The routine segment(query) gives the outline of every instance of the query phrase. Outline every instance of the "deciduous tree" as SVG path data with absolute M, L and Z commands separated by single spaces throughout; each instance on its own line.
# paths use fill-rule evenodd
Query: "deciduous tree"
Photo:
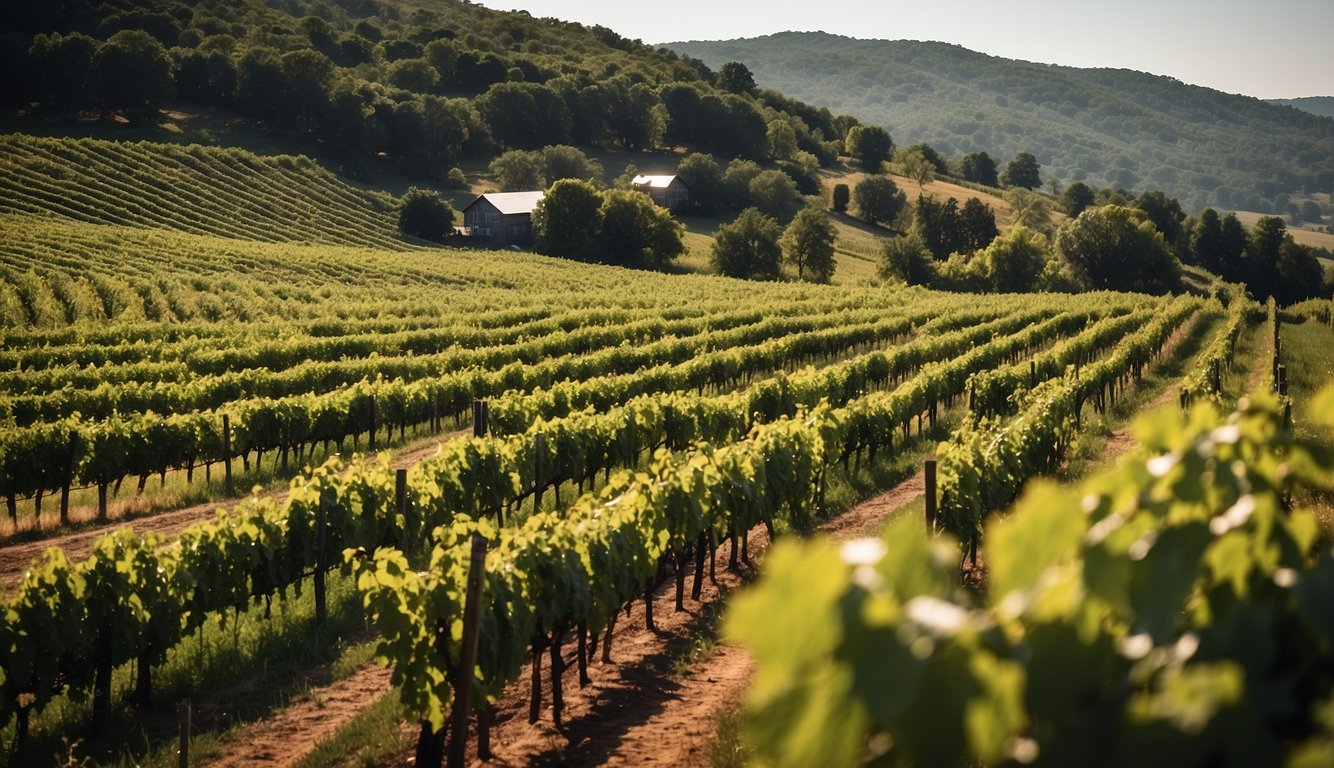
M 891 179 L 885 176 L 868 176 L 857 183 L 853 191 L 853 199 L 861 218 L 872 224 L 893 222 L 903 210 L 906 205 L 906 196 Z
M 1008 164 L 1001 178 L 1002 185 L 1009 187 L 1019 187 L 1031 190 L 1041 188 L 1040 167 L 1036 158 L 1033 154 L 1026 152 L 1021 152 Z
M 835 230 L 823 212 L 808 207 L 798 213 L 783 233 L 780 243 L 785 260 L 797 269 L 798 279 L 826 283 L 831 279 L 835 267 L 834 256 Z
M 1141 211 L 1122 206 L 1105 206 L 1101 208 L 1087 210 L 1076 219 L 1065 224 L 1057 234 L 1056 245 L 1084 288 L 1163 293 L 1178 287 L 1180 279 L 1180 265 L 1172 249 Z
M 715 270 L 720 274 L 736 278 L 771 280 L 778 278 L 782 252 L 778 241 L 781 235 L 781 229 L 776 221 L 753 208 L 747 208 L 732 222 L 720 227 L 714 237 L 712 260 Z
M 585 181 L 567 178 L 555 181 L 533 211 L 533 223 L 537 233 L 536 248 L 539 252 L 550 255 L 589 261 L 597 255 L 598 239 L 602 229 L 602 213 L 603 197 L 593 185 Z
M 410 187 L 401 200 L 399 208 L 399 229 L 402 234 L 440 243 L 452 231 L 454 212 L 451 206 L 436 192 L 415 187 Z
M 885 161 L 889 159 L 893 150 L 893 144 L 889 133 L 883 127 L 871 125 L 858 125 L 849 130 L 845 143 L 848 154 L 858 161 L 863 168 L 872 173 L 879 173 Z

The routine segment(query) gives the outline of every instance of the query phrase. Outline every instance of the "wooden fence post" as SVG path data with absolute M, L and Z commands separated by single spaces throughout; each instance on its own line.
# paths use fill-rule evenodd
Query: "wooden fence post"
M 543 493 L 544 484 L 543 469 L 543 458 L 546 448 L 546 440 L 544 434 L 540 433 L 535 436 L 535 454 L 534 511 L 535 515 L 540 509 L 540 504 Z
M 395 507 L 396 513 L 402 521 L 405 553 L 411 558 L 418 544 L 421 524 L 408 503 L 407 490 L 407 471 L 404 467 L 395 471 Z
M 70 489 L 73 483 L 75 471 L 75 466 L 79 441 L 79 433 L 76 431 L 71 433 L 67 450 L 64 480 L 61 488 L 60 517 L 62 525 L 69 525 L 68 509 Z
M 489 402 L 482 400 L 475 400 L 473 403 L 473 435 L 476 437 L 484 437 L 489 431 Z
M 231 423 L 229 414 L 223 414 L 223 437 L 224 475 L 224 485 L 225 493 L 229 496 L 233 495 L 232 464 L 231 429 Z
M 934 534 L 938 515 L 937 500 L 937 462 L 933 459 L 925 461 L 925 517 L 926 527 L 929 534 Z
M 369 399 L 369 427 L 368 450 L 372 452 L 376 451 L 376 440 L 377 422 L 376 403 L 375 396 L 371 395 Z
M 327 568 L 327 552 L 326 513 L 324 500 L 322 496 L 317 504 L 316 517 L 316 561 L 314 577 L 314 595 L 316 618 L 317 625 L 324 626 L 327 621 L 327 611 L 325 581 L 325 572 Z
M 179 705 L 178 712 L 179 734 L 179 768 L 189 768 L 189 750 L 191 738 L 191 705 L 189 699 L 185 699 Z
M 455 698 L 451 719 L 446 763 L 448 768 L 462 768 L 466 754 L 467 726 L 473 671 L 476 663 L 485 572 L 485 559 L 487 540 L 478 533 L 473 533 L 463 620 L 463 645 L 460 663 L 454 684 Z

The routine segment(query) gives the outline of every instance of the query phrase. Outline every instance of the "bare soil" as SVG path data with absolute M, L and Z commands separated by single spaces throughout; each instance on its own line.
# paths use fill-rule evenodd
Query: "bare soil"
M 173 540 L 188 527 L 202 521 L 212 519 L 219 509 L 234 507 L 250 497 L 223 501 L 216 501 L 143 517 L 116 522 L 110 525 L 83 530 L 30 542 L 13 542 L 0 547 L 0 589 L 9 590 L 20 581 L 27 570 L 48 548 L 59 547 L 72 562 L 88 557 L 97 538 L 113 529 L 128 528 L 139 534 L 154 533 L 164 540 Z M 408 467 L 437 452 L 441 444 L 468 433 L 470 430 L 461 430 L 441 437 L 421 447 L 405 451 L 392 457 L 391 463 L 396 469 Z M 270 499 L 280 502 L 287 498 L 289 490 L 281 489 L 254 498 Z
M 715 581 L 706 574 L 699 601 L 689 598 L 694 562 L 688 569 L 682 612 L 675 609 L 675 577 L 670 573 L 654 594 L 655 630 L 646 627 L 643 599 L 617 618 L 611 649 L 612 664 L 601 663 L 601 647 L 588 667 L 589 685 L 580 688 L 576 668 L 577 645 L 574 636 L 565 637 L 562 725 L 553 723 L 548 651 L 542 652 L 542 711 L 537 723 L 529 724 L 530 666 L 521 678 L 509 686 L 495 707 L 491 732 L 491 760 L 484 762 L 476 756 L 476 732 L 469 737 L 469 763 L 479 766 L 560 765 L 696 765 L 706 763 L 720 712 L 741 698 L 754 668 L 745 650 L 716 640 L 716 624 L 727 594 L 755 578 L 756 567 L 770 540 L 761 526 L 749 534 L 745 551 L 751 562 L 740 559 L 736 572 L 729 569 L 730 543 L 722 542 L 714 562 Z M 223 754 L 208 765 L 293 766 L 318 743 L 390 690 L 388 672 L 371 664 L 344 681 L 312 691 L 307 700 L 234 733 L 220 744 Z M 818 531 L 840 540 L 876 534 L 891 514 L 924 493 L 924 474 L 920 474 L 820 525 Z M 410 763 L 412 754 L 394 756 L 389 765 Z M 417 724 L 403 724 L 404 735 L 416 736 Z

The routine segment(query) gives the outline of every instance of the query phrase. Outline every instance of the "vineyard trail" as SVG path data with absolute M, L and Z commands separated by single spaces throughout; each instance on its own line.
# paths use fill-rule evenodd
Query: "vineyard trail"
M 234 507 L 245 499 L 211 501 L 171 511 L 116 522 L 111 525 L 92 528 L 30 542 L 18 542 L 0 547 L 0 590 L 11 589 L 40 555 L 51 547 L 60 547 L 71 559 L 81 559 L 88 556 L 98 538 L 116 528 L 129 528 L 139 535 L 155 534 L 161 539 L 169 541 L 194 524 L 212 518 L 219 509 Z M 407 468 L 436 453 L 441 445 L 470 432 L 470 427 L 431 440 L 424 446 L 409 449 L 391 456 L 391 465 L 395 468 Z M 290 492 L 284 488 L 262 494 L 257 497 L 282 502 Z
M 732 573 L 724 567 L 730 553 L 726 544 L 719 549 L 718 587 L 706 581 L 699 602 L 687 599 L 685 612 L 671 611 L 672 583 L 670 578 L 657 590 L 655 604 L 656 633 L 645 629 L 642 602 L 635 605 L 628 620 L 622 615 L 613 644 L 614 665 L 591 664 L 588 688 L 567 687 L 564 728 L 552 725 L 548 711 L 536 725 L 527 724 L 528 679 L 512 684 L 498 705 L 497 721 L 492 730 L 493 760 L 484 763 L 473 758 L 475 766 L 514 766 L 531 764 L 686 765 L 706 760 L 719 713 L 740 699 L 752 672 L 752 663 L 744 650 L 718 642 L 709 657 L 691 664 L 683 675 L 678 660 L 688 659 L 696 639 L 708 636 L 726 593 L 744 584 L 755 572 L 743 565 L 744 573 Z M 220 742 L 221 752 L 206 764 L 219 767 L 250 765 L 280 768 L 297 764 L 316 745 L 390 691 L 388 670 L 371 663 L 343 680 L 312 690 L 298 702 L 271 717 L 243 727 Z M 875 534 L 894 512 L 921 497 L 926 485 L 921 471 L 896 486 L 819 525 L 817 530 L 840 541 Z M 756 564 L 769 542 L 762 526 L 751 533 L 748 552 Z M 543 698 L 550 700 L 550 689 L 546 681 Z

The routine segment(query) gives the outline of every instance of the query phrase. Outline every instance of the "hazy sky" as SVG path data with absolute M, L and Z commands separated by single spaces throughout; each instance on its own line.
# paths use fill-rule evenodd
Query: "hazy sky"
M 480 4 L 499 9 L 525 9 L 535 16 L 552 17 L 606 26 L 625 36 L 650 43 L 751 37 L 787 30 L 818 30 L 860 38 L 938 40 L 1001 57 L 1082 67 L 1119 67 L 1172 76 L 1189 83 L 1264 98 L 1334 95 L 1334 0 L 1118 0 L 1111 2 L 1020 0 L 914 0 L 910 2 L 862 0 L 776 0 L 754 4 L 721 0 L 679 0 L 648 3 L 605 0 L 484 0 Z

